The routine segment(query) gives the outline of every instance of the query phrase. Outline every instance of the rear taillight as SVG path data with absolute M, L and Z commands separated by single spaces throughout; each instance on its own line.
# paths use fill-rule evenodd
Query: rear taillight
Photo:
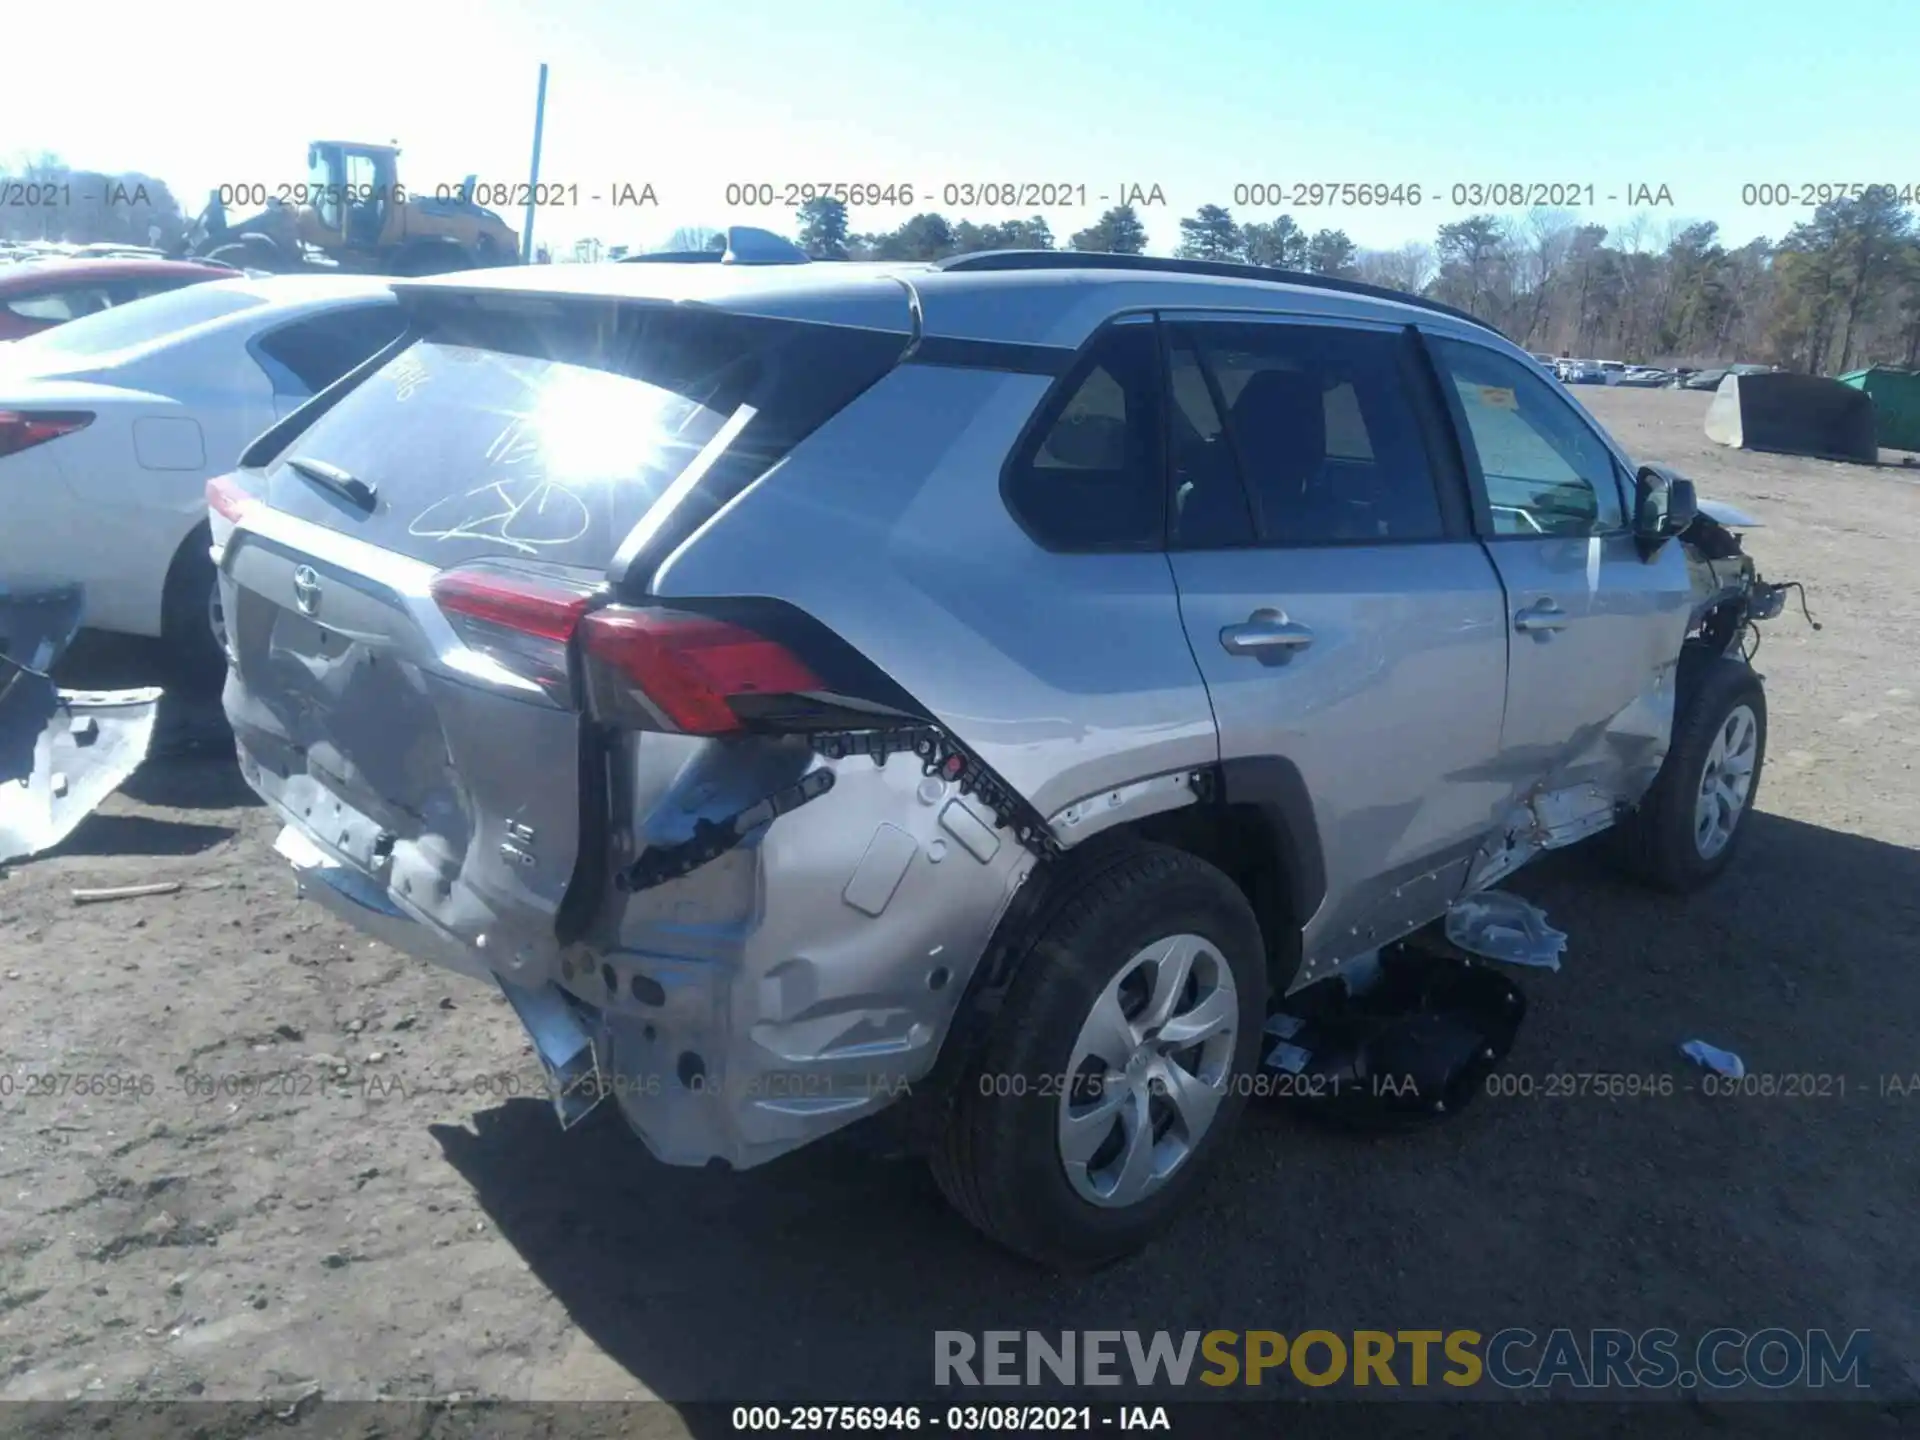
M 249 509 L 260 503 L 231 476 L 218 476 L 208 481 L 205 488 L 205 497 L 210 510 L 232 523 L 238 523 Z
M 556 703 L 572 703 L 570 655 L 577 644 L 584 678 L 584 698 L 595 717 L 623 727 L 703 735 L 731 734 L 744 728 L 738 701 L 757 702 L 810 695 L 826 688 L 811 667 L 784 645 L 744 626 L 685 611 L 601 604 L 602 588 L 595 580 L 493 562 L 480 562 L 443 572 L 430 583 L 431 594 L 466 646 L 493 663 L 538 686 Z
M 0 411 L 0 457 L 8 456 L 85 428 L 95 416 L 90 412 L 66 411 Z
M 587 613 L 579 628 L 581 647 L 587 659 L 588 688 L 597 713 L 639 724 L 649 719 L 683 733 L 715 735 L 741 730 L 743 721 L 732 702 L 738 699 L 806 694 L 825 688 L 807 664 L 782 645 L 742 626 L 687 612 L 614 606 Z
M 516 676 L 539 686 L 552 699 L 563 704 L 572 701 L 568 650 L 574 632 L 598 589 L 585 581 L 482 563 L 442 572 L 431 581 L 430 593 L 466 646 Z

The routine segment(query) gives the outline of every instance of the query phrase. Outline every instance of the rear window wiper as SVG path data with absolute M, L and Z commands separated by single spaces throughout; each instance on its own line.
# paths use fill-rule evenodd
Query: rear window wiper
M 332 465 L 300 457 L 289 457 L 285 463 L 304 478 L 347 500 L 369 515 L 374 510 L 377 496 L 376 487 Z

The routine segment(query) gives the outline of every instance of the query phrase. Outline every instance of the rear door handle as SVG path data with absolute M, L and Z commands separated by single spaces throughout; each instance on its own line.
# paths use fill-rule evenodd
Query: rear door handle
M 1544 598 L 1535 604 L 1524 608 L 1515 613 L 1513 620 L 1515 630 L 1526 633 L 1550 632 L 1564 629 L 1570 616 L 1550 598 Z
M 1231 654 L 1284 659 L 1312 645 L 1313 633 L 1308 627 L 1288 620 L 1281 611 L 1262 609 L 1254 612 L 1245 623 L 1223 627 L 1219 636 L 1222 647 Z

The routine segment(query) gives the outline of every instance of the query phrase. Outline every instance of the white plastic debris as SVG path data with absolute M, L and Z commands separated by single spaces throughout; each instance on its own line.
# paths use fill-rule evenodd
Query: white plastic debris
M 1682 1054 L 1725 1078 L 1736 1080 L 1742 1079 L 1746 1073 L 1744 1063 L 1739 1055 L 1712 1045 L 1696 1038 L 1685 1043 L 1680 1047 Z
M 1483 957 L 1507 963 L 1558 971 L 1568 936 L 1548 925 L 1544 911 L 1517 896 L 1497 890 L 1486 890 L 1456 900 L 1446 913 L 1446 936 L 1453 945 Z

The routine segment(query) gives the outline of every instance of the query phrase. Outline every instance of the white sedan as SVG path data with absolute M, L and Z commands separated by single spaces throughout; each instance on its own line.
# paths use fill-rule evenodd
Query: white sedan
M 223 667 L 205 490 L 207 480 L 231 469 L 250 440 L 400 335 L 404 322 L 386 282 L 361 276 L 266 276 L 199 284 L 88 316 L 0 348 L 0 584 L 22 591 L 42 582 L 81 581 L 88 627 L 166 639 L 192 674 L 217 674 Z

